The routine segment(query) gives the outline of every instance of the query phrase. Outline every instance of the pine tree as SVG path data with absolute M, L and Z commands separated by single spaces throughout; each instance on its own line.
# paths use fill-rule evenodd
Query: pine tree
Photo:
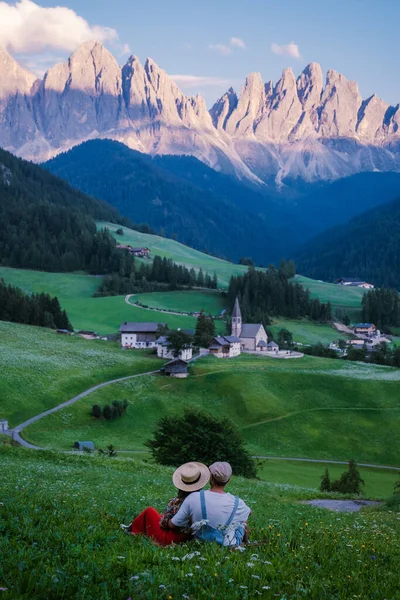
M 331 491 L 331 484 L 329 472 L 327 468 L 326 467 L 324 474 L 321 478 L 320 491 L 324 492 L 328 492 Z

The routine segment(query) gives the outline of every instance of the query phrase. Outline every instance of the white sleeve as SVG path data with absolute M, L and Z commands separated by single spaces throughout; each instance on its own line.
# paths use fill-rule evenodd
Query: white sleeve
M 190 495 L 184 501 L 175 516 L 171 520 L 174 525 L 178 527 L 185 527 L 190 524 L 191 507 L 190 506 Z
M 237 512 L 238 517 L 237 517 L 240 522 L 246 522 L 251 513 L 251 510 L 242 499 L 239 499 L 238 511 Z

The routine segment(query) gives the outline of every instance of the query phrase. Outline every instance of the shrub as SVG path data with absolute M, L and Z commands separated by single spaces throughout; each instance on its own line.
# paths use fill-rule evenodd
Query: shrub
M 113 414 L 112 409 L 109 405 L 106 405 L 103 410 L 103 415 L 106 420 L 110 420 L 113 418 Z
M 94 405 L 93 404 L 91 413 L 94 418 L 99 419 L 102 417 L 102 410 L 100 406 L 98 405 Z
M 333 482 L 330 487 L 330 491 L 338 492 L 343 494 L 347 493 L 356 494 L 360 495 L 362 487 L 365 483 L 361 477 L 356 464 L 355 460 L 350 460 L 349 463 L 348 470 L 341 475 L 339 479 Z
M 320 491 L 325 492 L 327 492 L 331 491 L 331 483 L 328 469 L 326 467 L 324 475 L 321 478 Z
M 121 235 L 121 236 L 124 235 L 124 231 L 121 227 L 116 230 L 116 234 Z
M 216 461 L 226 461 L 230 463 L 234 474 L 246 477 L 256 477 L 256 466 L 254 461 L 245 449 L 241 435 L 232 423 L 227 418 L 217 418 L 208 414 L 195 411 L 186 410 L 182 416 L 165 416 L 160 420 L 151 440 L 146 441 L 146 445 L 150 450 L 153 457 L 160 464 L 176 466 L 189 461 L 199 461 L 209 465 Z

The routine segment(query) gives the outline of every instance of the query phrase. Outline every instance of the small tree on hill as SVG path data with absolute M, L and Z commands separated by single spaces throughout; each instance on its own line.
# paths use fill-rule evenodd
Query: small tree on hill
M 99 419 L 102 417 L 102 410 L 100 406 L 98 405 L 94 405 L 93 404 L 91 413 L 94 418 Z
M 106 405 L 103 410 L 103 415 L 104 419 L 108 420 L 112 420 L 113 416 L 112 408 L 108 405 Z
M 349 460 L 348 470 L 341 475 L 339 479 L 332 483 L 331 487 L 331 491 L 342 493 L 360 494 L 365 483 L 360 474 L 357 468 L 356 462 L 353 460 Z
M 180 330 L 170 331 L 167 336 L 167 340 L 170 344 L 170 348 L 174 357 L 178 357 L 180 355 L 181 351 L 190 347 L 193 340 L 192 336 Z
M 331 484 L 329 472 L 327 468 L 326 467 L 324 474 L 321 478 L 320 491 L 325 492 L 327 492 L 331 491 Z
M 210 315 L 207 317 L 204 312 L 204 310 L 202 310 L 197 320 L 194 339 L 195 345 L 201 347 L 208 347 L 212 339 L 215 335 L 215 326 L 214 321 Z
M 277 338 L 277 343 L 279 347 L 285 349 L 289 349 L 293 347 L 293 338 L 292 333 L 288 330 L 284 328 L 283 328 L 279 330 Z
M 199 461 L 209 465 L 217 461 L 226 461 L 230 463 L 234 474 L 251 478 L 256 476 L 256 464 L 244 447 L 242 437 L 234 425 L 227 418 L 218 418 L 201 412 L 186 410 L 182 416 L 165 416 L 160 420 L 151 440 L 148 440 L 145 444 L 149 449 L 154 459 L 160 464 L 177 466 L 183 463 L 191 461 Z

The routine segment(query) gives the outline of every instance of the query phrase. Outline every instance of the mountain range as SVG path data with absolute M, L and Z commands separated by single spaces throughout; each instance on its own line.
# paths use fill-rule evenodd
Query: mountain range
M 150 58 L 143 65 L 132 55 L 122 69 L 113 56 L 99 42 L 87 42 L 80 46 L 65 63 L 60 63 L 49 69 L 41 80 L 18 64 L 6 51 L 0 49 L 0 145 L 18 155 L 39 162 L 50 158 L 86 140 L 97 138 L 109 138 L 122 142 L 130 148 L 151 155 L 175 154 L 193 156 L 215 169 L 272 189 L 295 186 L 300 182 L 330 181 L 365 171 L 400 171 L 400 107 L 389 105 L 375 95 L 363 100 L 356 84 L 334 70 L 327 71 L 325 83 L 320 65 L 311 62 L 297 79 L 291 69 L 285 69 L 279 82 L 264 83 L 258 73 L 249 74 L 239 95 L 231 88 L 208 110 L 202 96 L 185 96 L 171 78 Z

